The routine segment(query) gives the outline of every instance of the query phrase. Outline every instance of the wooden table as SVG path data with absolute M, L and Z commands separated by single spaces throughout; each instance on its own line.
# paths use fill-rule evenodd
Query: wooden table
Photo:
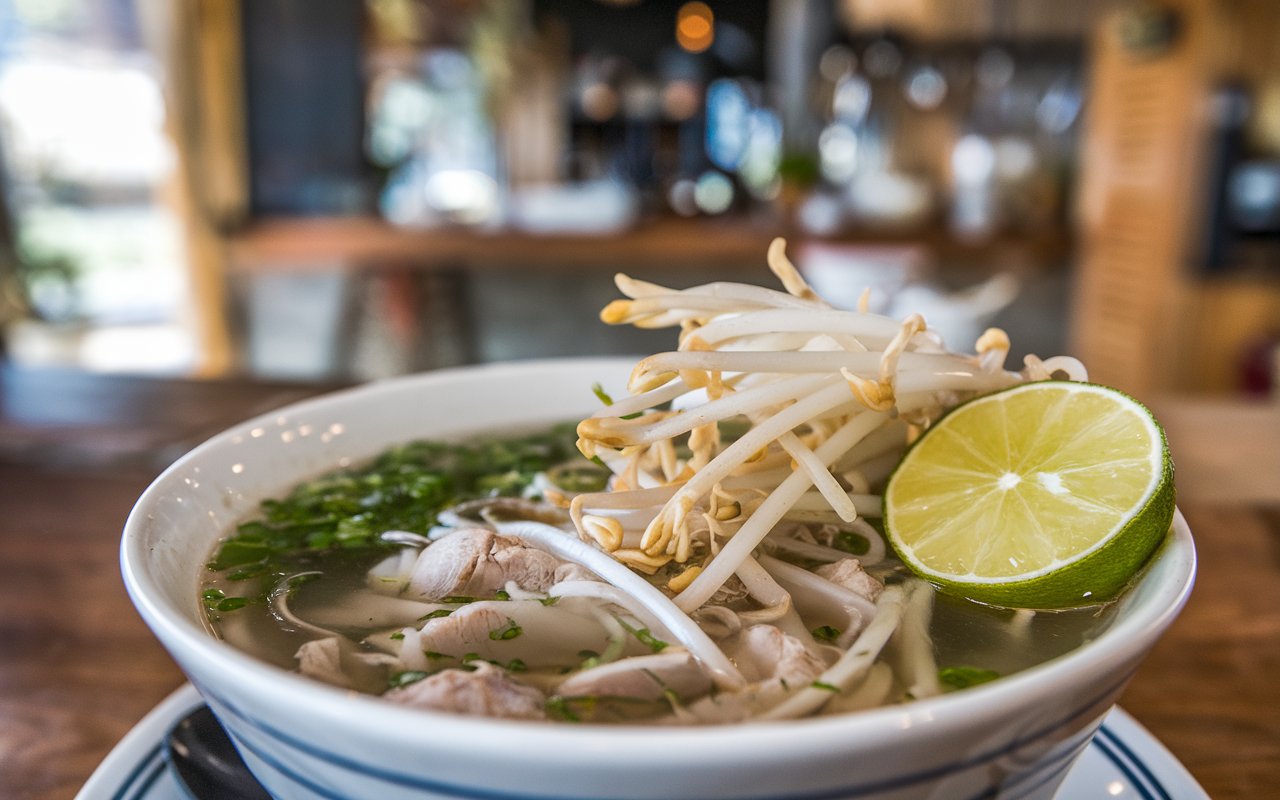
M 230 382 L 157 381 L 0 369 L 0 798 L 66 798 L 73 795 L 103 757 L 139 718 L 184 680 L 133 610 L 118 577 L 117 550 L 121 526 L 135 498 L 170 459 L 205 436 L 237 420 L 315 392 L 307 387 Z M 1197 468 L 1188 471 L 1183 507 L 1200 549 L 1200 579 L 1189 606 L 1134 679 L 1121 703 L 1170 748 L 1217 800 L 1271 797 L 1280 785 L 1280 544 L 1280 500 L 1265 497 L 1219 500 L 1198 488 Z M 1185 451 L 1187 463 L 1204 463 L 1192 449 L 1280 435 L 1280 422 L 1247 428 L 1231 425 L 1232 407 L 1218 408 L 1216 428 L 1179 427 L 1185 419 L 1175 404 L 1168 419 L 1176 459 Z M 1280 474 L 1270 481 L 1280 491 Z

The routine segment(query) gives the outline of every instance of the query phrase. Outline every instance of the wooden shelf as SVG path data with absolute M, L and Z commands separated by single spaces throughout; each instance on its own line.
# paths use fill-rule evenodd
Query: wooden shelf
M 768 243 L 777 235 L 786 236 L 794 247 L 803 242 L 876 246 L 908 245 L 922 247 L 940 260 L 980 261 L 1013 255 L 1028 262 L 1043 264 L 1063 261 L 1071 254 L 1071 238 L 1064 230 L 1033 236 L 1006 236 L 980 242 L 961 241 L 940 228 L 913 232 L 858 232 L 836 237 L 814 237 L 789 230 L 771 219 L 688 219 L 665 218 L 639 224 L 625 231 L 598 235 L 540 235 L 508 230 L 491 232 L 454 228 L 415 229 L 396 227 L 370 217 L 332 217 L 324 218 L 268 218 L 256 222 L 228 237 L 231 267 L 234 272 L 342 267 L 347 268 L 411 267 L 425 269 L 482 268 L 486 266 L 522 266 L 609 269 L 642 265 L 649 269 L 678 268 L 692 266 L 746 266 L 763 264 Z

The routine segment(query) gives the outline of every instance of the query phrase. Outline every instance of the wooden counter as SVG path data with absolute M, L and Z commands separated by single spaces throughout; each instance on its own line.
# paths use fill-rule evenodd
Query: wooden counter
M 132 608 L 119 578 L 117 551 L 121 527 L 136 497 L 171 458 L 223 426 L 314 392 L 297 386 L 225 382 L 156 381 L 0 369 L 0 797 L 40 800 L 71 797 L 105 755 L 139 718 L 184 680 Z M 1216 800 L 1270 797 L 1280 785 L 1280 512 L 1276 497 L 1217 497 L 1212 483 L 1202 492 L 1200 467 L 1186 470 L 1182 509 L 1196 537 L 1200 561 L 1199 582 L 1187 608 L 1133 680 L 1121 704 L 1168 746 Z M 1230 404 L 1215 409 L 1211 428 L 1194 414 L 1180 415 L 1175 403 L 1167 420 L 1176 460 L 1212 465 L 1197 449 L 1228 453 L 1280 447 L 1280 427 L 1246 413 L 1237 420 Z M 1228 469 L 1273 469 L 1236 461 Z M 1271 474 L 1268 484 L 1280 490 L 1280 475 Z

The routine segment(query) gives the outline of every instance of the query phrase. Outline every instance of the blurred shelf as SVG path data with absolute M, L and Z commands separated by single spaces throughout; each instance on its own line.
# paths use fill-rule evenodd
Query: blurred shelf
M 489 265 L 604 269 L 640 265 L 653 269 L 698 266 L 739 266 L 763 264 L 768 243 L 777 235 L 786 236 L 794 247 L 806 242 L 855 246 L 920 246 L 940 261 L 1003 262 L 1011 259 L 1034 265 L 1056 265 L 1066 260 L 1072 252 L 1072 236 L 1061 230 L 1025 236 L 1010 235 L 979 241 L 960 240 L 941 228 L 899 232 L 858 232 L 832 237 L 819 237 L 790 230 L 769 218 L 678 219 L 666 218 L 645 222 L 620 232 L 598 234 L 536 234 L 511 230 L 483 231 L 458 228 L 415 229 L 393 226 L 371 217 L 330 217 L 322 218 L 265 218 L 227 237 L 232 271 L 237 272 L 331 268 L 407 267 L 427 269 L 482 268 Z

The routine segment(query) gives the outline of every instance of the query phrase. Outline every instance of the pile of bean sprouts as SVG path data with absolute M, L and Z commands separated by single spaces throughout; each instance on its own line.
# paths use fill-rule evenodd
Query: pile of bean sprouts
M 815 642 L 792 605 L 794 592 L 823 592 L 835 603 L 858 609 L 862 623 L 846 632 L 819 683 L 846 691 L 857 687 L 895 630 L 926 627 L 932 590 L 914 579 L 888 586 L 875 603 L 790 562 L 831 563 L 849 556 L 826 540 L 796 530 L 854 531 L 872 544 L 860 561 L 869 568 L 884 559 L 883 539 L 867 520 L 881 515 L 880 488 L 910 442 L 948 409 L 965 399 L 1025 381 L 1060 376 L 1083 381 L 1084 367 L 1073 358 L 1027 359 L 1021 372 L 1004 368 L 1011 343 L 1002 330 L 987 329 L 970 355 L 951 352 L 918 314 L 900 321 L 868 312 L 866 292 L 855 310 L 837 310 L 818 296 L 786 257 L 781 238 L 769 247 L 767 263 L 786 291 L 734 283 L 713 283 L 678 291 L 618 274 L 617 287 L 629 299 L 614 301 L 600 313 L 604 322 L 648 328 L 679 326 L 679 349 L 641 359 L 629 376 L 628 396 L 612 402 L 578 425 L 580 451 L 605 463 L 613 475 L 606 491 L 569 495 L 548 491 L 548 497 L 568 507 L 578 538 L 526 520 L 495 523 L 499 530 L 589 567 L 613 587 L 562 586 L 563 591 L 610 589 L 608 600 L 670 631 L 726 689 L 742 688 L 744 677 L 702 628 L 731 582 L 759 607 L 739 616 L 771 622 L 810 645 Z M 809 714 L 831 700 L 830 692 L 810 687 L 793 692 L 761 716 L 781 719 Z M 916 697 L 936 692 L 936 673 L 919 665 L 933 662 L 924 654 L 899 678 Z M 750 424 L 738 438 L 723 440 L 720 423 L 740 419 Z M 928 639 L 922 632 L 905 649 L 928 650 Z

